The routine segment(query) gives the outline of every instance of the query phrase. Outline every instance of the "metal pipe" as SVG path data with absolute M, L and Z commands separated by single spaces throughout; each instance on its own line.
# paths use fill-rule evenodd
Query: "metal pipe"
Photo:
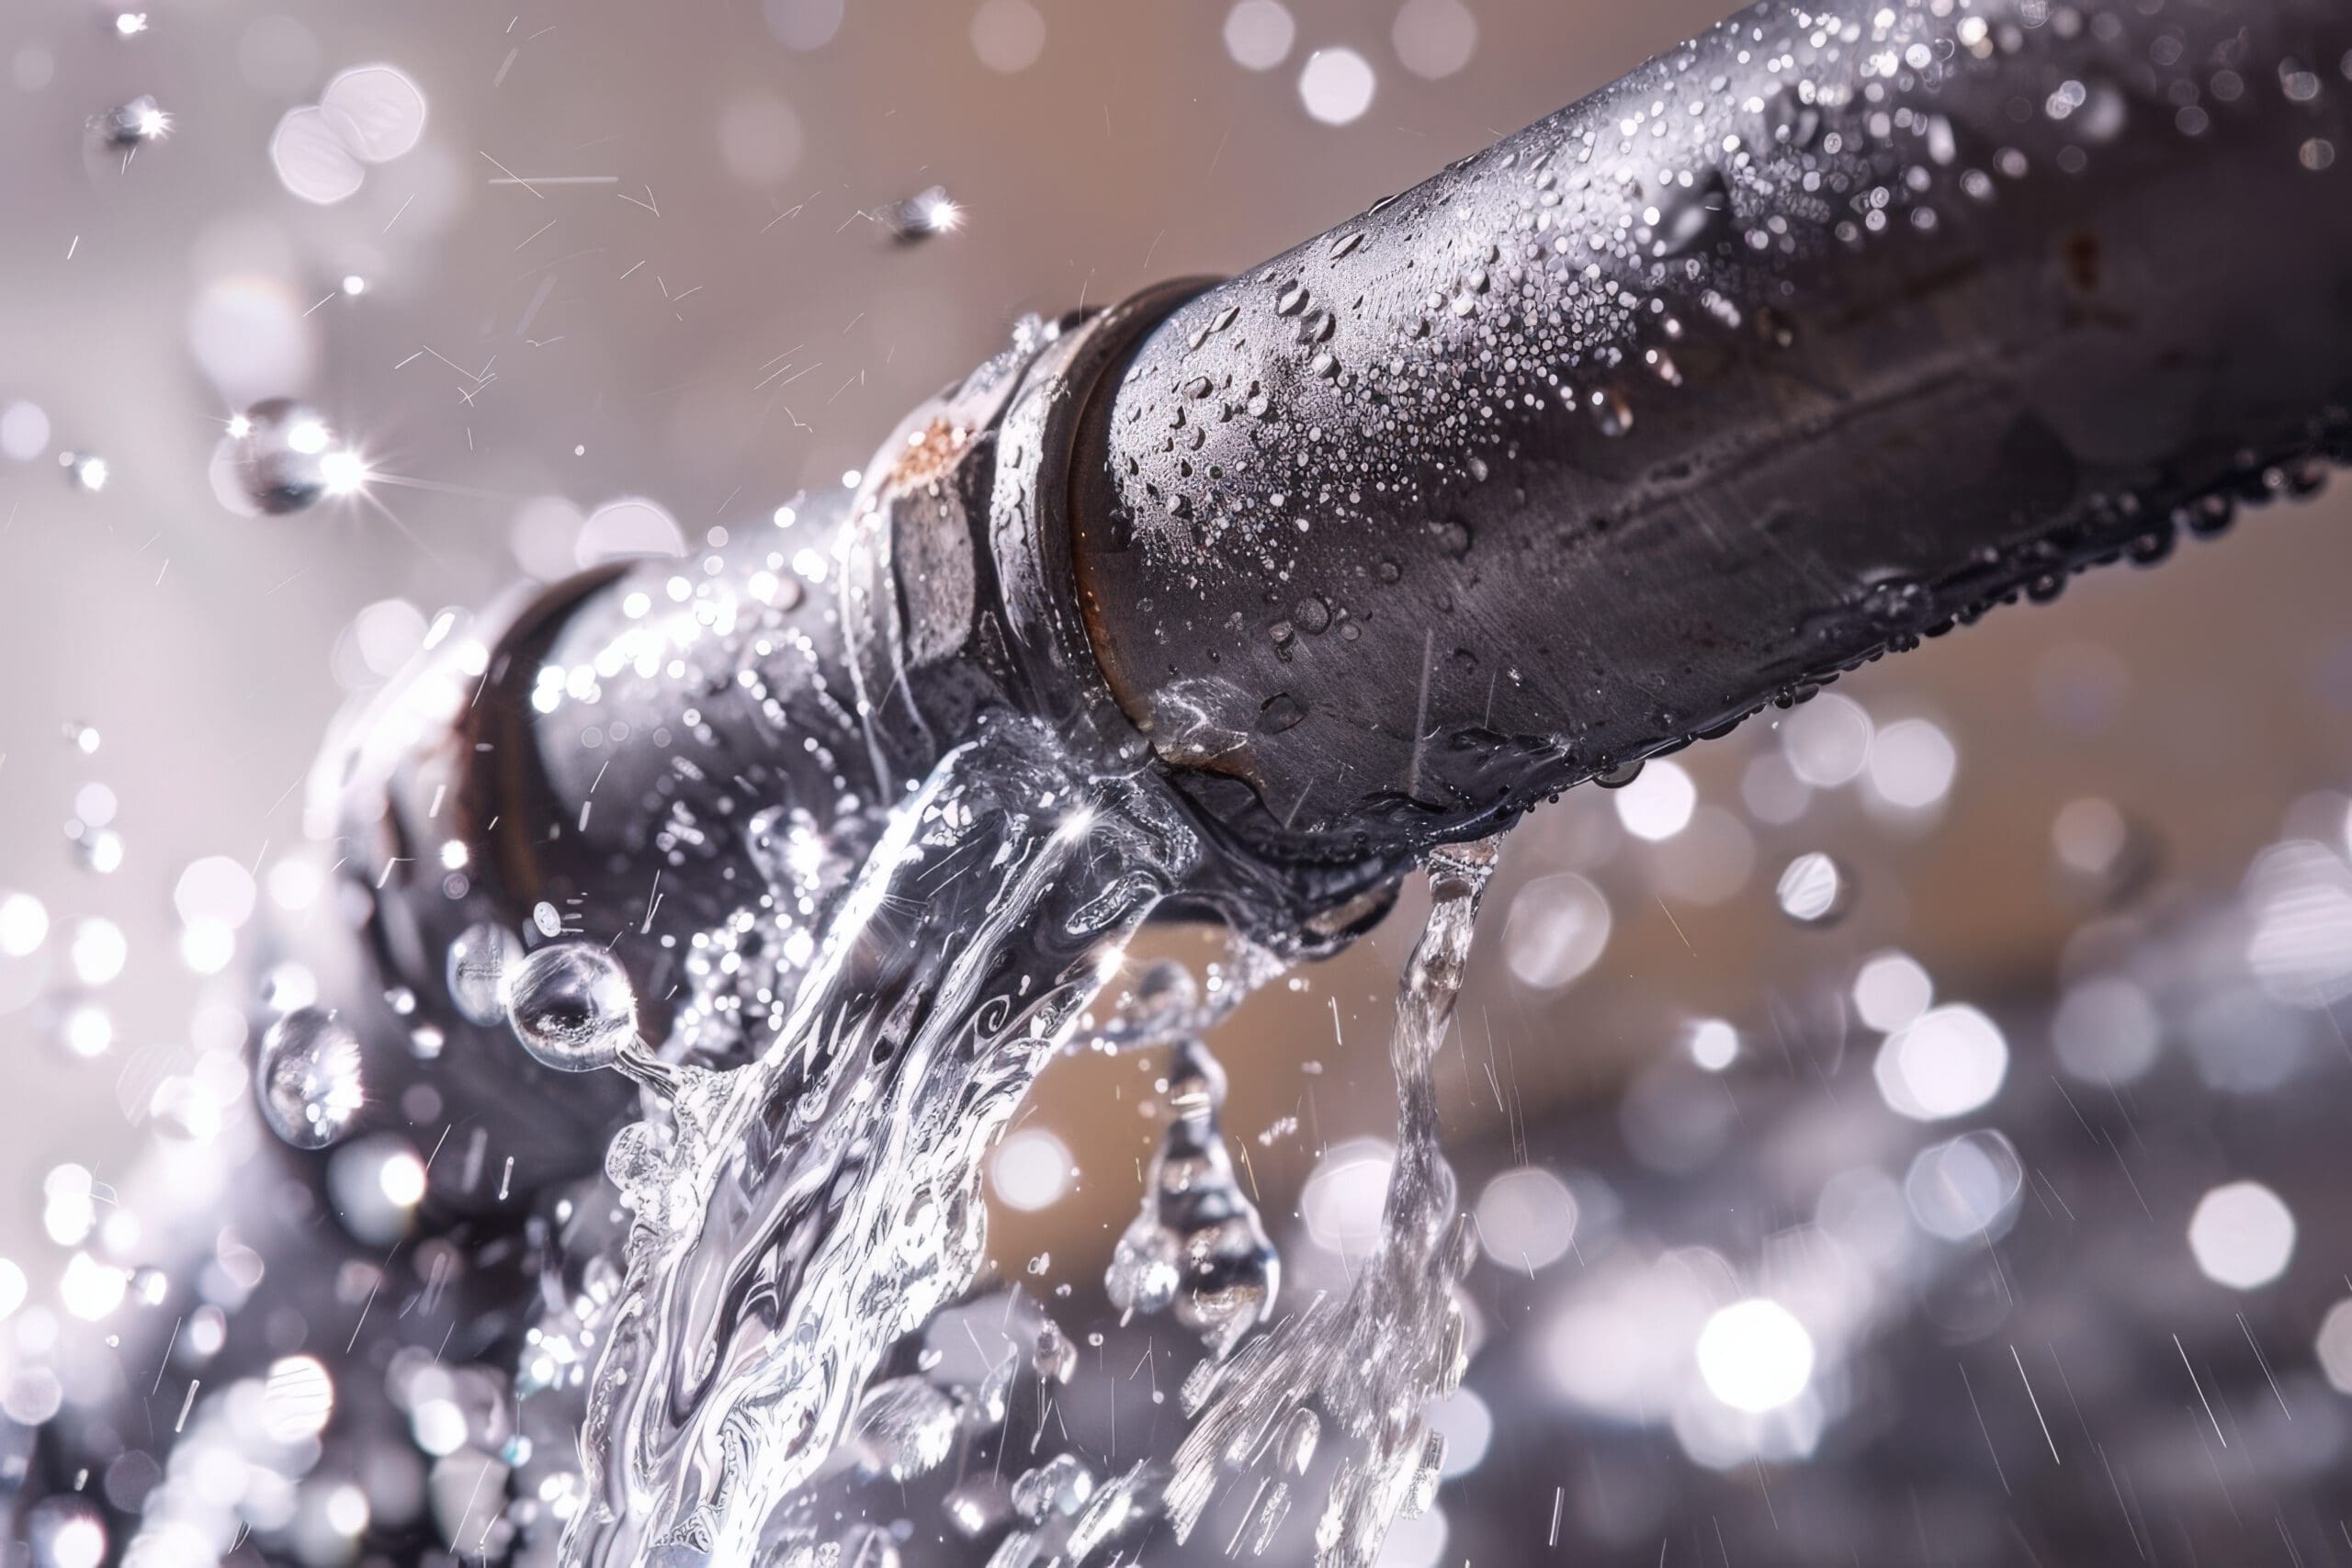
M 369 1072 L 389 1102 L 417 1079 L 480 1114 L 526 1191 L 586 1172 L 624 1091 L 539 1070 L 452 1001 L 444 955 L 469 927 L 526 928 L 538 909 L 612 947 L 674 1051 L 733 1053 L 789 1002 L 796 966 L 732 915 L 780 886 L 813 920 L 894 800 L 994 707 L 1047 718 L 1123 769 L 1155 755 L 1238 853 L 1184 898 L 1258 934 L 1311 947 L 1345 940 L 1418 849 L 1492 827 L 1543 796 L 1746 715 L 2098 559 L 2161 557 L 2177 531 L 2225 522 L 2233 498 L 2314 482 L 2305 465 L 2352 442 L 2352 15 L 2328 0 L 2162 0 L 2067 13 L 2022 0 L 1879 9 L 1849 0 L 1826 12 L 1766 5 L 1357 220 L 1225 285 L 1170 284 L 1091 318 L 1025 324 L 1008 351 L 915 411 L 883 445 L 859 494 L 808 497 L 684 562 L 648 561 L 558 585 L 487 633 L 481 671 L 439 681 L 447 719 L 420 727 L 405 694 L 379 705 L 335 775 L 377 971 L 459 1048 L 418 1063 L 388 1017 Z M 823 864 L 794 868 L 786 842 L 823 839 Z M 503 1091 L 517 1073 L 543 1083 L 526 1104 Z
M 1085 426 L 1070 552 L 1092 642 L 1120 703 L 1213 818 L 1275 860 L 1357 861 L 1486 831 L 1551 793 L 1702 736 L 2023 592 L 2046 598 L 2087 563 L 2163 556 L 2177 532 L 2225 522 L 2231 499 L 2308 484 L 2352 434 L 2352 13 L 2335 0 L 2147 0 L 2134 5 L 1767 0 L 1594 96 L 1179 308 L 1140 344 Z
M 1548 794 L 1703 734 L 2018 593 L 2054 594 L 2069 571 L 2225 523 L 2233 497 L 2301 487 L 2352 438 L 2352 15 L 2330 0 L 2164 0 L 2067 12 L 2028 0 L 1796 11 L 1774 0 L 1335 231 L 1220 286 L 1169 284 L 1091 318 L 1025 323 L 1010 349 L 915 411 L 882 446 L 859 494 L 809 497 L 684 562 L 651 561 L 558 586 L 508 622 L 444 739 L 375 719 L 343 789 L 379 961 L 455 1032 L 440 954 L 473 922 L 521 923 L 543 903 L 624 958 L 658 1032 L 686 1036 L 789 998 L 775 953 L 712 951 L 796 819 L 834 836 L 836 883 L 887 806 L 992 707 L 1047 717 L 1125 768 L 1153 753 L 1240 853 L 1189 902 L 1263 934 L 1342 941 L 1418 849 L 1489 829 Z M 613 1114 L 618 1090 L 537 1073 L 511 1050 L 464 1049 L 430 1066 L 387 1061 L 386 1078 L 433 1076 L 548 1179 L 584 1170 L 573 1134 Z M 544 1076 L 554 1122 L 448 1074 Z M 469 886 L 445 897 L 445 840 L 460 845 Z

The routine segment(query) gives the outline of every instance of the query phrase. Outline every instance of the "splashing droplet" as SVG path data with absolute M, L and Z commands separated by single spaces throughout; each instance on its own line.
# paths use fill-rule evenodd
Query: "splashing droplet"
M 346 1134 L 364 1103 L 361 1050 L 355 1033 L 334 1015 L 308 1007 L 295 1010 L 274 1022 L 265 1035 L 257 1055 L 255 1076 L 260 1106 L 271 1129 L 284 1142 L 300 1149 L 322 1149 Z
M 536 1061 L 562 1072 L 583 1072 L 612 1066 L 636 1039 L 637 1002 L 627 975 L 616 959 L 600 946 L 582 941 L 571 941 L 542 947 L 515 968 L 507 995 L 507 1013 L 514 1033 Z

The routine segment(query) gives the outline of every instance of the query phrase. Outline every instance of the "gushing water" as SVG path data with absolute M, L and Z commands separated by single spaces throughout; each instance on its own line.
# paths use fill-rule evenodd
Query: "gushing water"
M 634 1213 L 626 1273 L 582 1432 L 592 1495 L 564 1545 L 570 1563 L 750 1562 L 770 1520 L 842 1439 L 885 1349 L 964 1292 L 978 1272 L 985 1244 L 980 1161 L 1035 1075 L 1117 965 L 1127 936 L 1194 862 L 1197 842 L 1149 781 L 1090 779 L 1038 730 L 1005 724 L 950 755 L 906 807 L 852 886 L 784 1030 L 754 1063 L 729 1071 L 677 1066 L 662 1076 L 658 1112 L 615 1139 L 607 1168 Z M 921 1461 L 936 1444 L 921 1413 L 885 1405 L 864 1425 L 894 1467 Z
M 1001 1423 L 1022 1374 L 1048 1389 L 1074 1373 L 1078 1350 L 1046 1314 L 1023 1309 L 1015 1352 L 965 1375 L 877 1375 L 892 1348 L 967 1292 L 985 1255 L 981 1161 L 1033 1081 L 1114 973 L 1134 929 L 1199 867 L 1201 846 L 1152 780 L 1090 775 L 1039 729 L 1008 723 L 950 755 L 903 808 L 843 896 L 784 1028 L 754 1061 L 726 1071 L 667 1061 L 637 1037 L 638 1007 L 616 964 L 597 945 L 561 940 L 502 968 L 508 1021 L 535 1058 L 569 1071 L 616 1066 L 645 1088 L 649 1114 L 614 1139 L 606 1168 L 632 1217 L 618 1290 L 569 1292 L 566 1321 L 543 1326 L 543 1348 L 602 1346 L 581 1426 L 587 1498 L 561 1543 L 567 1564 L 816 1562 L 831 1551 L 889 1560 L 888 1539 L 826 1541 L 815 1483 L 842 1466 L 900 1484 L 940 1467 L 961 1440 Z M 1464 1321 L 1453 1295 L 1469 1251 L 1438 1134 L 1430 1063 L 1448 1026 L 1494 844 L 1489 840 L 1432 859 L 1433 911 L 1401 988 L 1392 1049 L 1401 1110 L 1382 1246 L 1344 1301 L 1320 1299 L 1253 1341 L 1275 1305 L 1280 1264 L 1223 1147 L 1224 1076 L 1199 1034 L 1276 960 L 1253 953 L 1205 1007 L 1179 966 L 1148 969 L 1102 1044 L 1167 1047 L 1167 1124 L 1139 1214 L 1119 1241 L 1105 1289 L 1129 1314 L 1168 1312 L 1207 1348 L 1182 1397 L 1198 1422 L 1167 1465 L 1146 1461 L 1102 1481 L 1073 1454 L 1047 1455 L 1012 1481 L 1000 1564 L 1081 1562 L 1160 1522 L 1188 1537 L 1229 1471 L 1271 1468 L 1246 1524 L 1258 1551 L 1274 1536 L 1320 1450 L 1339 1454 L 1316 1539 L 1326 1564 L 1369 1564 L 1396 1516 L 1427 1506 L 1442 1453 L 1422 1412 L 1460 1380 Z

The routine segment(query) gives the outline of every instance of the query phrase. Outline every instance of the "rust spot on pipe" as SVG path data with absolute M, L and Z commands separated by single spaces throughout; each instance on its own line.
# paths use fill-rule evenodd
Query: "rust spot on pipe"
M 954 471 L 956 465 L 972 439 L 972 433 L 941 416 L 912 434 L 884 476 L 881 488 L 885 494 L 906 494 L 932 488 Z

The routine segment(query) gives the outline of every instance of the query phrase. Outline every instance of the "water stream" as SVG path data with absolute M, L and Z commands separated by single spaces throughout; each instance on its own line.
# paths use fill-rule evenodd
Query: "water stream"
M 1198 856 L 1196 840 L 1148 781 L 1087 778 L 1041 732 L 1007 724 L 949 755 L 897 818 L 849 891 L 786 1027 L 755 1062 L 730 1071 L 677 1068 L 665 1108 L 616 1137 L 607 1165 L 634 1213 L 625 1283 L 594 1385 L 583 1438 L 592 1499 L 565 1542 L 571 1564 L 751 1561 L 764 1524 L 840 1443 L 884 1351 L 969 1287 L 984 1256 L 983 1158 L 1035 1077 L 1119 965 L 1127 937 Z
M 1197 866 L 1203 849 L 1152 779 L 1089 776 L 1039 729 L 1008 723 L 948 756 L 904 807 L 846 893 L 781 1032 L 748 1065 L 727 1070 L 661 1063 L 587 982 L 535 988 L 526 966 L 510 1000 L 518 1031 L 542 1061 L 629 1070 L 647 1086 L 648 1115 L 614 1139 L 606 1168 L 630 1214 L 625 1276 L 579 1338 L 602 1342 L 581 1429 L 586 1499 L 561 1540 L 571 1568 L 893 1559 L 886 1539 L 816 1540 L 807 1491 L 851 1453 L 867 1472 L 902 1482 L 939 1464 L 962 1433 L 1004 1418 L 1012 1355 L 970 1380 L 876 1375 L 896 1346 L 971 1290 L 986 1254 L 982 1162 L 1035 1077 L 1120 969 L 1129 935 Z M 1185 1540 L 1227 1480 L 1265 1472 L 1247 1501 L 1250 1539 L 1261 1551 L 1284 1518 L 1328 1421 L 1337 1437 L 1317 1547 L 1326 1564 L 1369 1564 L 1396 1515 L 1427 1505 L 1440 1457 L 1421 1413 L 1459 1382 L 1464 1322 L 1453 1296 L 1469 1250 L 1438 1137 L 1430 1063 L 1447 1028 L 1494 847 L 1490 840 L 1432 860 L 1433 911 L 1401 986 L 1392 1052 L 1401 1104 L 1383 1243 L 1344 1300 L 1319 1299 L 1259 1334 L 1276 1306 L 1280 1267 L 1255 1209 L 1237 1185 L 1218 1122 L 1224 1078 L 1199 1033 L 1234 998 L 1202 1008 L 1186 976 L 1148 972 L 1101 1042 L 1113 1049 L 1168 1045 L 1168 1122 L 1136 1220 L 1121 1238 L 1105 1288 L 1128 1314 L 1169 1312 L 1206 1350 L 1182 1395 L 1195 1426 L 1169 1460 L 1141 1461 L 1102 1484 L 1070 1453 L 1042 1458 L 1012 1485 L 1017 1522 L 990 1562 L 1078 1564 L 1159 1527 Z M 1068 1378 L 1077 1352 L 1045 1314 L 1019 1334 L 1041 1384 Z M 549 958 L 537 972 L 572 976 L 580 964 Z
M 1439 851 L 1429 862 L 1432 909 L 1400 983 L 1390 1055 L 1399 1093 L 1396 1155 L 1389 1175 L 1379 1244 L 1343 1298 L 1320 1297 L 1227 1361 L 1204 1361 L 1182 1392 L 1196 1424 L 1177 1452 L 1167 1491 L 1169 1518 L 1180 1540 L 1192 1534 L 1228 1475 L 1257 1473 L 1243 1535 L 1253 1551 L 1263 1551 L 1292 1507 L 1293 1492 L 1314 1463 L 1327 1418 L 1349 1448 L 1334 1468 L 1316 1533 L 1317 1561 L 1328 1568 L 1367 1568 L 1395 1518 L 1424 1510 L 1433 1498 L 1444 1451 L 1424 1419 L 1427 1405 L 1457 1387 L 1467 1359 L 1466 1320 L 1453 1294 L 1476 1252 L 1467 1220 L 1457 1210 L 1454 1178 L 1441 1151 L 1431 1066 L 1450 1024 L 1468 957 L 1478 903 L 1494 864 L 1498 840 Z
M 1102 774 L 1037 725 L 1001 720 L 947 756 L 903 804 L 838 896 L 781 1024 L 726 1059 L 639 1035 L 641 1007 L 619 960 L 600 942 L 567 933 L 495 955 L 470 931 L 449 964 L 495 998 L 520 1050 L 559 1071 L 620 1070 L 638 1083 L 642 1114 L 610 1141 L 605 1176 L 549 1196 L 527 1235 L 539 1303 L 516 1351 L 449 1363 L 417 1352 L 393 1368 L 387 1392 L 429 1451 L 458 1431 L 487 1459 L 466 1496 L 440 1504 L 450 1551 L 571 1568 L 888 1568 L 899 1551 L 859 1489 L 938 1476 L 945 1517 L 994 1568 L 1098 1563 L 1183 1546 L 1215 1506 L 1234 1514 L 1231 1540 L 1262 1552 L 1309 1487 L 1322 1486 L 1315 1551 L 1329 1568 L 1369 1568 L 1394 1518 L 1428 1506 L 1442 1456 L 1423 1413 L 1460 1382 L 1466 1328 L 1454 1295 L 1472 1250 L 1439 1140 L 1430 1066 L 1450 1022 L 1495 841 L 1442 851 L 1430 860 L 1432 912 L 1401 982 L 1390 1052 L 1400 1107 L 1381 1240 L 1345 1294 L 1284 1304 L 1280 1260 L 1227 1152 L 1223 1075 L 1203 1037 L 1283 959 L 1245 941 L 1203 995 L 1182 966 L 1162 962 L 1132 977 L 1114 1017 L 1097 1021 L 1136 928 L 1169 897 L 1198 893 L 1220 870 L 1158 773 Z M 1166 1054 L 1162 1137 L 1102 1285 L 1127 1321 L 1165 1317 L 1198 1357 L 1179 1400 L 1190 1431 L 1157 1425 L 1137 1455 L 1048 1434 L 1048 1416 L 1081 1355 L 1049 1309 L 1018 1288 L 974 1296 L 988 1253 L 983 1165 L 1041 1070 L 1082 1031 L 1099 1050 Z M 273 1033 L 259 1067 L 276 1124 L 295 1142 L 331 1141 L 356 1100 L 347 1029 L 299 1012 Z M 239 1451 L 233 1429 L 209 1422 L 174 1458 L 175 1485 L 133 1545 L 136 1559 L 167 1564 L 179 1541 L 227 1528 L 198 1483 L 207 1454 Z

